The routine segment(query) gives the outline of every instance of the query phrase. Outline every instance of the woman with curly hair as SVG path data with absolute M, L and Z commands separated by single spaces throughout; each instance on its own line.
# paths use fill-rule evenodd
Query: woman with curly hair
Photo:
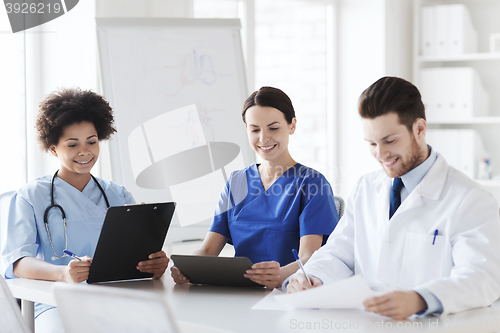
M 42 177 L 28 183 L 13 195 L 10 205 L 7 227 L 7 241 L 2 246 L 2 256 L 5 278 L 20 277 L 34 279 L 79 283 L 87 279 L 89 270 L 107 209 L 111 206 L 121 206 L 134 203 L 132 195 L 123 187 L 112 182 L 94 177 L 90 172 L 99 157 L 99 142 L 108 139 L 116 131 L 113 124 L 113 112 L 106 99 L 93 92 L 75 88 L 60 90 L 50 94 L 40 103 L 36 126 L 38 138 L 41 148 L 59 159 L 60 169 L 53 174 Z M 44 331 L 52 332 L 62 330 L 56 309 L 43 304 L 36 304 L 35 309 L 37 332 Z M 154 274 L 154 278 L 161 278 L 168 264 L 169 260 L 164 252 L 160 251 L 149 256 L 149 260 L 138 263 L 137 270 Z M 76 260 L 66 255 L 63 250 L 68 250 L 80 256 L 80 260 Z

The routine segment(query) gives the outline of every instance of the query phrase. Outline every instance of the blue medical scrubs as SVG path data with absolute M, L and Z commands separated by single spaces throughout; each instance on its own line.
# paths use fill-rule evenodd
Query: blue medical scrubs
M 221 194 L 210 231 L 218 233 L 228 238 L 228 242 L 234 245 L 235 255 L 247 257 L 254 263 L 265 261 L 278 261 L 282 267 L 295 260 L 292 253 L 292 249 L 299 250 L 300 238 L 305 235 L 313 234 L 324 235 L 323 244 L 338 222 L 338 215 L 335 206 L 333 193 L 330 184 L 322 174 L 313 169 L 297 163 L 280 176 L 266 191 L 261 181 L 257 164 L 232 173 L 224 189 Z
M 45 210 L 50 204 L 50 192 L 52 176 L 45 176 L 28 183 L 13 195 L 10 203 L 6 228 L 6 241 L 2 246 L 2 262 L 5 269 L 3 273 L 6 278 L 14 278 L 13 271 L 13 264 L 19 259 L 27 256 L 36 257 L 52 264 L 61 265 L 67 265 L 72 258 L 68 257 L 52 260 L 55 255 L 50 243 L 43 218 Z M 54 201 L 65 210 L 67 224 L 68 250 L 79 256 L 86 256 L 93 257 L 104 219 L 107 207 L 104 197 L 92 178 L 80 193 L 80 191 L 57 176 L 54 181 Z M 65 248 L 64 226 L 61 213 L 57 208 L 52 208 L 48 215 L 48 223 L 54 247 L 58 254 L 62 255 Z M 97 178 L 108 198 L 110 206 L 121 206 L 134 203 L 132 195 L 123 186 Z M 35 315 L 39 314 L 50 307 L 42 304 L 37 304 L 35 308 Z

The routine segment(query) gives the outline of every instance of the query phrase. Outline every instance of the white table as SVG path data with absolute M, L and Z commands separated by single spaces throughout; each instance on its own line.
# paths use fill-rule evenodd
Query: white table
M 215 331 L 236 332 L 329 332 L 393 332 L 417 332 L 427 331 L 450 332 L 500 332 L 500 303 L 496 303 L 495 306 L 471 310 L 456 314 L 429 318 L 417 318 L 399 321 L 393 320 L 360 310 L 311 310 L 273 311 L 251 310 L 252 306 L 267 295 L 270 291 L 263 289 L 254 289 L 189 285 L 175 285 L 168 275 L 160 280 L 150 280 L 123 282 L 103 285 L 103 287 L 112 287 L 138 289 L 146 292 L 163 293 L 179 323 L 189 324 Z M 53 282 L 22 279 L 7 280 L 13 296 L 23 299 L 23 308 L 33 306 L 32 302 L 41 302 L 56 306 L 52 290 Z M 33 314 L 25 311 L 24 316 L 30 318 L 32 323 Z M 187 326 L 180 324 L 181 329 Z

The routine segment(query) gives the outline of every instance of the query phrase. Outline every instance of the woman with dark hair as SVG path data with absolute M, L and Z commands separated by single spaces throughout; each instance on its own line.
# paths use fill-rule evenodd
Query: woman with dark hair
M 75 88 L 61 90 L 50 94 L 40 103 L 36 125 L 38 140 L 43 151 L 49 152 L 60 160 L 60 169 L 53 175 L 48 175 L 37 179 L 27 184 L 14 194 L 11 200 L 6 229 L 7 234 L 6 241 L 2 246 L 2 256 L 5 278 L 20 277 L 34 279 L 78 283 L 86 280 L 107 209 L 111 206 L 121 206 L 134 203 L 132 195 L 122 186 L 92 176 L 90 172 L 99 157 L 99 141 L 108 139 L 116 131 L 113 125 L 113 112 L 107 101 L 96 93 Z M 50 332 L 62 330 L 62 326 L 56 309 L 43 304 L 35 304 L 36 332 Z M 149 256 L 149 260 L 138 263 L 138 270 L 154 274 L 154 278 L 160 278 L 166 269 L 169 261 L 164 252 L 160 251 Z M 79 256 L 79 260 L 73 259 L 63 251 L 68 250 Z
M 221 195 L 214 216 L 212 225 L 200 249 L 194 254 L 203 255 L 218 255 L 226 243 L 234 244 L 236 256 L 248 257 L 254 264 L 245 276 L 250 279 L 269 288 L 280 287 L 283 281 L 300 267 L 293 257 L 292 249 L 298 251 L 300 260 L 305 263 L 314 252 L 322 246 L 339 221 L 331 186 L 322 174 L 295 161 L 288 151 L 289 136 L 295 132 L 297 122 L 292 102 L 284 92 L 276 88 L 263 87 L 250 95 L 244 105 L 242 115 L 251 148 L 262 158 L 262 162 L 232 173 Z M 171 270 L 175 283 L 185 283 L 189 280 L 174 266 Z

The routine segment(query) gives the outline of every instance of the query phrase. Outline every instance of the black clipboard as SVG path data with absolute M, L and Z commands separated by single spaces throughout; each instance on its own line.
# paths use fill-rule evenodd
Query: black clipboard
M 138 263 L 147 259 L 150 254 L 161 250 L 175 209 L 175 202 L 142 204 L 110 207 L 107 211 L 88 276 L 87 283 L 94 283 L 134 279 L 151 278 L 153 274 L 140 272 L 136 268 Z
M 220 286 L 251 287 L 265 287 L 243 276 L 245 272 L 252 267 L 252 262 L 247 257 L 227 257 L 209 256 L 187 255 L 171 255 L 171 259 L 173 260 L 175 265 L 189 280 L 193 284 L 204 284 Z

